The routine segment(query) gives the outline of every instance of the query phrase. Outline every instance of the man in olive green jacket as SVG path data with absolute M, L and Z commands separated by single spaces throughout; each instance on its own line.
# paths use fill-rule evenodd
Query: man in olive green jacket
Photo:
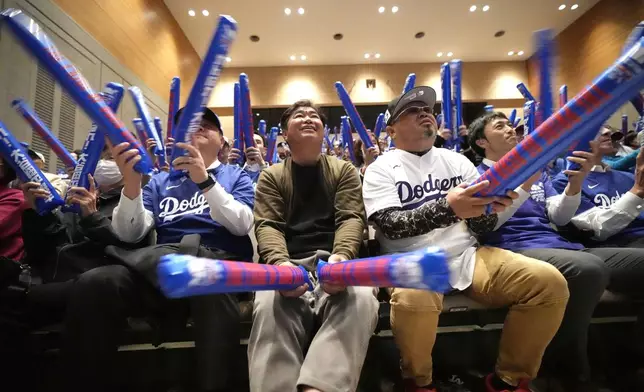
M 281 122 L 282 129 L 291 149 L 291 157 L 263 171 L 257 183 L 255 205 L 255 227 L 259 254 L 262 262 L 293 267 L 303 266 L 313 272 L 320 257 L 332 263 L 356 258 L 362 241 L 366 223 L 359 174 L 350 163 L 320 154 L 324 135 L 324 118 L 317 108 L 307 99 L 295 103 L 284 112 Z M 378 303 L 371 288 L 345 287 L 328 284 L 314 284 L 312 293 L 306 284 L 293 290 L 279 292 L 267 291 L 255 293 L 253 324 L 248 348 L 251 392 L 315 391 L 330 392 L 352 391 L 356 389 L 370 338 L 376 326 Z

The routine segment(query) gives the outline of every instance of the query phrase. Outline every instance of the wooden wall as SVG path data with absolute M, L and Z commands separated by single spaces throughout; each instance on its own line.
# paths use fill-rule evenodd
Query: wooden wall
M 169 84 L 172 77 L 179 76 L 182 81 L 182 98 L 187 97 L 199 67 L 201 60 L 176 21 L 162 0 L 77 0 L 53 0 L 62 9 L 124 65 L 140 78 L 160 96 L 166 99 L 169 93 Z
M 644 20 L 644 0 L 602 0 L 584 14 L 556 37 L 556 50 L 558 54 L 555 64 L 555 74 L 554 78 L 556 85 L 568 84 L 569 96 L 574 95 L 599 75 L 619 57 L 625 40 L 638 22 Z M 534 94 L 538 94 L 538 79 L 537 70 L 532 57 L 528 62 L 529 81 L 531 90 Z

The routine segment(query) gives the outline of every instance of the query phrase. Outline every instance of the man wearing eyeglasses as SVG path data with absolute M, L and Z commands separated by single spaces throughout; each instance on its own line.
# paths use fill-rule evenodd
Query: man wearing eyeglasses
M 368 219 L 376 226 L 376 236 L 384 253 L 414 251 L 430 246 L 439 246 L 449 255 L 452 288 L 484 304 L 510 307 L 502 336 L 496 370 L 485 378 L 485 391 L 490 392 L 506 390 L 528 392 L 528 381 L 536 376 L 544 351 L 560 324 L 568 298 L 567 284 L 562 275 L 551 265 L 499 248 L 479 247 L 474 235 L 494 230 L 498 218 L 496 213 L 504 211 L 518 195 L 513 191 L 506 197 L 475 197 L 476 193 L 490 185 L 487 181 L 467 187 L 480 176 L 475 167 L 465 156 L 446 149 L 433 147 L 438 126 L 432 112 L 437 94 L 431 87 L 416 87 L 391 101 L 385 114 L 386 129 L 398 149 L 382 156 L 365 171 L 363 194 Z M 441 391 L 433 381 L 431 352 L 434 345 L 443 298 L 442 294 L 424 290 L 393 289 L 391 299 L 391 326 L 401 353 L 403 375 L 406 380 L 406 391 L 420 392 Z M 489 205 L 493 213 L 486 215 L 485 210 Z
M 237 166 L 220 164 L 217 156 L 224 142 L 219 118 L 207 108 L 202 119 L 201 127 L 192 137 L 191 143 L 178 143 L 173 147 L 184 149 L 189 153 L 172 161 L 173 168 L 186 171 L 186 175 L 172 179 L 167 172 L 158 173 L 142 188 L 142 175 L 134 170 L 134 166 L 141 158 L 138 151 L 126 143 L 110 146 L 113 157 L 123 177 L 123 187 L 118 206 L 113 210 L 112 229 L 121 241 L 132 243 L 140 242 L 154 227 L 158 244 L 131 251 L 110 247 L 105 249 L 112 263 L 83 273 L 74 284 L 67 309 L 63 355 L 66 359 L 68 376 L 75 385 L 70 390 L 96 391 L 113 390 L 115 358 L 123 325 L 129 316 L 165 315 L 169 304 L 156 287 L 156 264 L 161 256 L 172 253 L 190 253 L 203 257 L 231 260 L 252 260 L 253 250 L 249 234 L 253 224 L 254 189 L 249 176 Z M 238 391 L 231 383 L 238 350 L 240 312 L 236 296 L 228 294 L 192 297 L 184 301 L 172 301 L 177 306 L 186 307 L 194 321 L 197 364 L 197 383 L 200 391 Z M 197 242 L 192 233 L 201 236 Z M 181 114 L 180 110 L 175 117 L 175 123 Z

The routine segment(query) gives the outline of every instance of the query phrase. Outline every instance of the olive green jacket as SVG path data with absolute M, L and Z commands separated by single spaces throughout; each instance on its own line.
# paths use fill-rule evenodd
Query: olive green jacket
M 256 187 L 254 210 L 255 224 L 255 232 L 258 244 L 258 252 L 262 263 L 278 265 L 290 260 L 287 248 L 285 234 L 286 223 L 292 208 L 293 193 L 292 166 L 292 159 L 288 157 L 285 161 L 262 171 Z M 330 156 L 321 155 L 321 161 L 327 197 L 335 205 L 335 223 L 336 229 L 332 253 L 345 256 L 349 260 L 357 257 L 366 224 L 365 212 L 362 195 L 362 187 L 358 171 L 349 163 Z

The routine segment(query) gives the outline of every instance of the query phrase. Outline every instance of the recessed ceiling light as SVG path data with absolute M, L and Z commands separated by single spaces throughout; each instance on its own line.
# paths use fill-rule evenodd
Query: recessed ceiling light
M 386 7 L 382 6 L 378 8 L 378 12 L 380 13 L 384 13 L 385 12 L 385 8 Z
M 305 13 L 305 9 L 301 7 L 299 8 L 298 9 L 298 14 L 303 15 Z
M 473 12 L 477 10 L 477 6 L 476 5 L 472 5 L 469 10 L 471 11 L 469 12 Z
M 365 59 L 369 59 L 370 58 L 370 54 L 369 53 L 365 53 L 364 56 Z
M 307 59 L 307 56 L 305 55 L 301 55 L 300 58 L 303 62 L 304 61 Z
M 579 7 L 578 4 L 573 4 L 570 9 L 573 10 L 575 10 Z
M 286 8 L 285 7 L 284 12 L 286 15 L 290 15 L 291 14 L 291 10 L 290 8 Z
M 342 40 L 343 38 L 343 34 L 339 33 L 338 33 L 333 36 L 334 40 Z
M 377 59 L 378 59 L 382 56 L 378 53 L 377 53 L 373 56 Z
M 207 17 L 208 15 L 209 17 L 209 11 L 207 10 L 202 10 L 202 15 Z
M 295 55 L 291 55 L 290 58 L 291 61 L 295 61 L 296 60 L 296 56 Z
M 260 116 L 260 113 L 256 113 L 256 116 Z
M 233 61 L 232 60 L 232 58 L 230 57 L 226 57 L 226 61 L 229 62 Z
M 453 53 L 452 52 L 448 52 L 447 55 L 447 57 L 452 57 L 453 55 Z
M 497 31 L 494 35 L 494 37 L 498 38 L 503 36 L 505 35 L 505 31 L 504 30 L 501 30 Z
M 437 57 L 442 57 L 443 56 L 443 52 L 438 52 L 437 55 Z
M 260 37 L 256 35 L 252 35 L 248 38 L 253 42 L 258 42 L 260 41 Z
M 420 39 L 424 37 L 425 35 L 425 33 L 421 31 L 421 32 L 416 33 L 415 36 L 416 39 Z
M 399 8 L 398 6 L 394 6 L 391 8 L 391 12 L 394 13 L 398 12 Z
M 194 17 L 195 15 L 195 11 L 192 9 L 191 8 L 188 12 L 189 16 Z
M 514 51 L 509 51 L 508 54 L 508 56 L 513 56 L 514 55 Z
M 490 6 L 489 5 L 485 5 L 482 9 L 483 12 L 487 12 L 490 8 Z
M 522 56 L 524 53 L 524 51 L 520 51 L 516 54 L 519 56 Z
M 558 9 L 560 10 L 560 11 L 565 9 L 566 7 L 566 5 L 565 4 L 561 4 Z

